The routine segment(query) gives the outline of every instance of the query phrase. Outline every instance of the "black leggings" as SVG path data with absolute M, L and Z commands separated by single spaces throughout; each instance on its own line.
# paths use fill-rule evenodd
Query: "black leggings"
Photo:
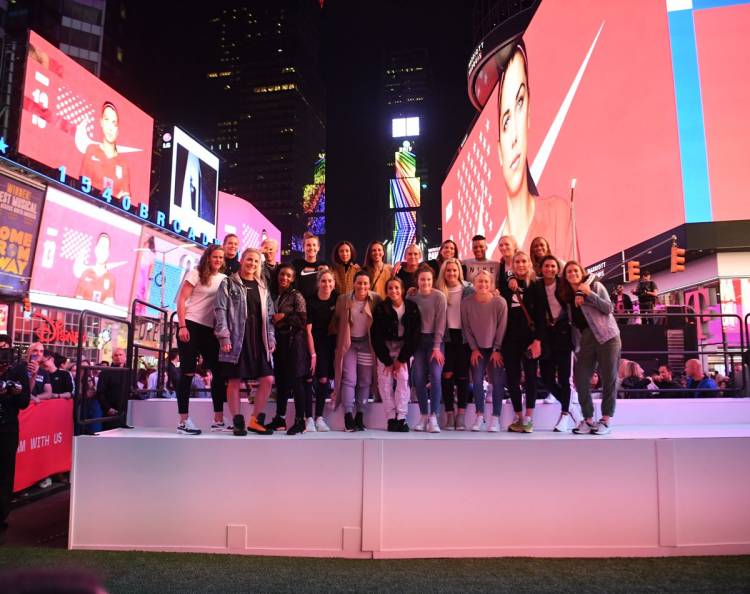
M 507 387 L 513 406 L 514 412 L 519 413 L 523 410 L 521 388 L 521 371 L 523 368 L 524 378 L 524 385 L 526 396 L 526 408 L 531 409 L 535 408 L 536 394 L 536 382 L 537 360 L 525 356 L 527 345 L 517 341 L 507 341 L 502 348 L 502 354 L 507 376 Z
M 570 386 L 571 364 L 571 350 L 552 350 L 546 358 L 539 362 L 542 380 L 545 386 L 561 404 L 561 408 L 562 412 L 569 412 L 571 390 Z
M 467 345 L 463 341 L 461 329 L 450 329 L 445 344 L 445 363 L 443 369 L 443 376 L 441 382 L 444 407 L 446 412 L 454 412 L 454 385 L 456 388 L 457 404 L 459 409 L 465 409 L 469 398 L 469 362 L 470 352 Z M 453 373 L 449 379 L 445 377 L 446 372 Z
M 226 383 L 221 374 L 218 362 L 219 344 L 212 328 L 186 319 L 186 325 L 190 338 L 188 342 L 177 341 L 180 358 L 181 374 L 177 388 L 178 414 L 188 414 L 193 376 L 196 370 L 198 355 L 202 355 L 204 367 L 212 371 L 211 393 L 214 413 L 223 413 L 223 404 L 226 400 Z

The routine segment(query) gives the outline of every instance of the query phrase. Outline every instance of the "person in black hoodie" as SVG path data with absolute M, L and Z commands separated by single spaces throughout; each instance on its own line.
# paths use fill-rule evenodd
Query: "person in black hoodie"
M 410 393 L 408 377 L 408 363 L 418 347 L 421 329 L 421 320 L 419 308 L 412 300 L 405 300 L 405 287 L 401 278 L 395 277 L 388 280 L 386 284 L 387 298 L 375 307 L 371 335 L 374 350 L 377 357 L 377 374 L 379 390 L 388 418 L 387 430 L 393 432 L 408 432 L 409 428 L 406 422 Z
M 508 323 L 501 351 L 507 374 L 507 383 L 515 414 L 514 420 L 507 430 L 514 432 L 533 433 L 533 423 L 532 419 L 536 400 L 536 388 L 537 360 L 541 353 L 541 343 L 534 321 L 535 311 L 534 292 L 528 290 L 535 278 L 532 264 L 528 255 L 520 250 L 515 252 L 512 262 L 512 269 L 507 285 L 501 286 L 500 290 L 508 305 Z M 523 415 L 521 387 L 521 371 L 524 375 L 524 385 L 526 397 L 526 409 Z
M 535 326 L 538 330 L 541 341 L 542 351 L 539 364 L 543 384 L 561 404 L 561 414 L 553 431 L 570 433 L 573 427 L 569 411 L 571 391 L 570 384 L 572 341 L 571 329 L 565 305 L 559 294 L 560 273 L 560 264 L 554 255 L 549 254 L 541 258 L 539 265 L 542 275 L 533 285 L 535 307 Z
M 300 259 L 295 259 L 292 263 L 295 274 L 295 288 L 301 292 L 303 297 L 307 300 L 317 291 L 317 275 L 318 271 L 328 267 L 325 261 L 317 259 L 320 249 L 320 242 L 318 237 L 308 231 L 303 234 L 303 242 L 304 258 Z M 279 269 L 276 270 L 278 275 Z

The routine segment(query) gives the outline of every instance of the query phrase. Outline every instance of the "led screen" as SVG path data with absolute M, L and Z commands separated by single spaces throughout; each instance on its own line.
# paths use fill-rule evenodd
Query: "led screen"
M 249 202 L 240 197 L 219 191 L 219 208 L 218 229 L 220 241 L 228 233 L 236 234 L 240 240 L 240 252 L 248 247 L 259 248 L 263 239 L 268 238 L 276 239 L 281 247 L 281 232 L 257 209 Z
M 502 234 L 514 235 L 525 250 L 536 235 L 546 236 L 557 256 L 567 259 L 576 255 L 576 242 L 583 263 L 595 261 L 685 222 L 750 218 L 750 203 L 736 190 L 750 185 L 750 170 L 744 162 L 750 151 L 750 120 L 746 116 L 750 87 L 746 77 L 737 75 L 750 60 L 750 48 L 744 38 L 750 27 L 750 5 L 746 2 L 659 2 L 627 3 L 597 0 L 544 0 L 523 37 L 523 46 L 513 53 L 501 80 L 474 124 L 442 185 L 443 235 L 457 240 L 461 253 L 470 253 L 470 238 L 479 232 L 487 237 L 491 255 L 497 260 L 497 243 Z M 571 212 L 571 179 L 577 180 Z
M 30 32 L 18 146 L 19 152 L 51 168 L 65 167 L 66 176 L 77 178 L 84 175 L 91 180 L 91 186 L 100 191 L 108 189 L 115 198 L 130 195 L 133 204 L 148 203 L 152 149 L 153 119 L 73 60 L 35 33 Z
M 141 224 L 51 187 L 48 187 L 36 251 L 34 275 L 32 279 L 30 297 L 34 303 L 78 310 L 87 309 L 105 314 L 126 316 L 129 311 L 131 288 L 141 230 Z

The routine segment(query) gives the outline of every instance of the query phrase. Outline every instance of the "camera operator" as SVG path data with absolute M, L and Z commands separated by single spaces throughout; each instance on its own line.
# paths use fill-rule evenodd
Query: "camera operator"
M 15 469 L 16 453 L 19 441 L 18 412 L 29 405 L 30 399 L 30 385 L 25 362 L 13 364 L 13 352 L 11 348 L 11 341 L 9 335 L 0 335 L 0 530 L 7 528 L 7 520 L 10 510 L 10 504 L 13 488 Z

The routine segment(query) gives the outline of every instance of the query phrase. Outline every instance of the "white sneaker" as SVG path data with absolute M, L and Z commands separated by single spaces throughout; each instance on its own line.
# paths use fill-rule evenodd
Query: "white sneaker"
M 177 430 L 178 434 L 193 435 L 201 435 L 201 430 L 196 427 L 189 417 L 185 422 L 178 425 Z
M 455 416 L 453 412 L 449 412 L 447 413 L 446 414 L 446 418 L 444 427 L 446 430 L 453 431 L 455 428 Z
M 557 399 L 551 394 L 549 394 L 544 398 L 543 403 L 546 404 L 553 404 L 557 402 Z
M 456 423 L 455 425 L 456 431 L 465 431 L 466 428 L 465 423 L 465 415 L 466 414 L 458 412 L 456 416 Z
M 439 433 L 441 432 L 436 415 L 432 414 L 434 415 L 430 415 L 428 422 L 428 431 L 431 433 Z
M 571 418 L 569 414 L 561 414 L 559 419 L 553 430 L 553 431 L 557 432 L 570 433 L 572 429 L 572 425 Z
M 500 431 L 500 418 L 494 415 L 491 417 L 491 421 L 490 426 L 488 430 L 490 432 L 496 433 Z
M 321 416 L 316 419 L 315 424 L 315 428 L 317 432 L 328 432 L 331 430 L 330 429 L 325 420 L 324 417 Z
M 578 426 L 574 428 L 572 432 L 575 434 L 589 434 L 593 433 L 596 426 L 595 424 L 590 424 L 585 420 L 581 420 Z
M 213 421 L 213 422 L 210 428 L 210 432 L 218 432 L 233 431 L 233 423 L 228 421 L 225 419 L 221 421 Z
M 315 423 L 313 418 L 309 416 L 306 420 L 305 425 L 305 432 L 315 432 L 317 431 Z
M 483 431 L 485 428 L 485 421 L 483 415 L 478 415 L 476 418 L 475 422 L 471 429 L 472 431 L 476 432 Z
M 416 425 L 415 424 L 414 430 L 416 431 L 425 432 L 428 420 L 428 419 L 427 415 L 421 415 L 420 419 Z
M 605 423 L 604 421 L 600 420 L 591 431 L 592 434 L 600 435 L 604 435 L 608 434 L 612 431 L 611 424 L 611 420 L 610 423 Z

